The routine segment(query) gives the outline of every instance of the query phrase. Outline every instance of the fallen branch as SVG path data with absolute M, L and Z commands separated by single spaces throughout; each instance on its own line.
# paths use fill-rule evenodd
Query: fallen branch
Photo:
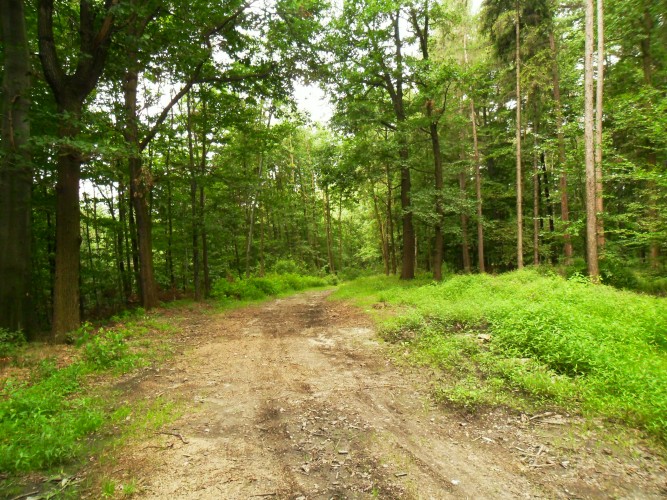
M 157 434 L 172 435 L 170 436 L 178 437 L 184 444 L 188 444 L 189 443 L 181 434 L 177 433 L 169 432 L 165 431 L 161 431 L 156 433 Z
M 22 494 L 11 499 L 12 500 L 20 500 L 39 493 L 39 489 L 35 491 L 30 492 L 23 494 Z

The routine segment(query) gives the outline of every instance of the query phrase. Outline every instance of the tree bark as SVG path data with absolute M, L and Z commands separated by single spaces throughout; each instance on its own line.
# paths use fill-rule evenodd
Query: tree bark
M 603 200 L 603 175 L 602 168 L 603 146 L 603 101 L 604 79 L 604 19 L 603 0 L 597 0 L 597 77 L 595 123 L 595 160 L 596 194 L 597 228 L 597 242 L 599 249 L 603 249 L 605 245 L 604 221 L 603 214 L 604 207 Z
M 98 21 L 98 8 L 89 0 L 79 0 L 79 57 L 74 74 L 68 74 L 58 57 L 53 28 L 54 0 L 38 0 L 38 29 L 40 58 L 45 78 L 53 92 L 60 117 L 56 197 L 56 268 L 54 290 L 54 305 L 52 331 L 54 341 L 63 342 L 67 332 L 78 328 L 80 321 L 80 295 L 79 291 L 80 271 L 80 231 L 79 188 L 81 157 L 71 144 L 79 132 L 79 122 L 84 100 L 95 88 L 105 66 L 111 38 L 114 19 L 111 8 L 117 0 L 105 0 L 103 8 L 99 9 L 103 17 Z
M 585 89 L 585 122 L 584 126 L 586 189 L 586 236 L 588 273 L 593 282 L 599 282 L 597 226 L 595 163 L 594 138 L 594 90 L 593 83 L 594 11 L 593 0 L 586 0 L 585 7 L 585 48 L 584 67 L 585 77 L 584 81 Z
M 568 191 L 567 177 L 565 165 L 565 142 L 563 128 L 563 118 L 560 85 L 560 79 L 558 61 L 558 56 L 553 29 L 549 31 L 549 41 L 553 59 L 552 68 L 553 92 L 554 96 L 556 120 L 558 148 L 558 156 L 560 176 L 559 182 L 560 194 L 561 216 L 564 225 L 563 246 L 563 252 L 565 259 L 565 265 L 571 265 L 573 254 L 573 250 L 569 228 L 569 214 Z
M 521 61 L 520 54 L 520 20 L 519 3 L 518 0 L 516 4 L 515 25 L 515 38 L 516 52 L 515 56 L 516 66 L 516 201 L 517 223 L 517 265 L 518 269 L 522 269 L 524 265 L 523 256 L 523 207 L 522 168 L 521 145 L 521 76 L 520 65 Z
M 4 48 L 4 63 L 0 112 L 2 116 L 0 167 L 0 278 L 0 328 L 30 333 L 34 325 L 30 282 L 32 267 L 31 245 L 32 241 L 31 218 L 32 161 L 29 147 L 30 131 L 29 113 L 30 103 L 30 58 L 24 18 L 24 2 L 20 0 L 0 0 L 0 39 Z

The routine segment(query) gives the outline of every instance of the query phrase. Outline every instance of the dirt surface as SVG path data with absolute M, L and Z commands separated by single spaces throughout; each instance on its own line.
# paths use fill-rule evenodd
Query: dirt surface
M 661 498 L 667 494 L 666 473 L 661 461 L 636 442 L 618 447 L 603 440 L 605 430 L 591 425 L 582 431 L 582 423 L 565 415 L 514 415 L 501 410 L 468 416 L 431 404 L 427 375 L 421 370 L 396 367 L 387 358 L 384 347 L 377 342 L 369 318 L 352 306 L 325 300 L 329 292 L 312 292 L 204 318 L 189 326 L 183 341 L 190 347 L 161 370 L 152 369 L 131 381 L 133 393 L 148 397 L 165 394 L 187 399 L 184 416 L 158 433 L 121 451 L 113 469 L 115 478 L 136 478 L 140 491 L 138 497 L 153 499 L 205 499 L 288 498 L 292 499 L 393 498 Z

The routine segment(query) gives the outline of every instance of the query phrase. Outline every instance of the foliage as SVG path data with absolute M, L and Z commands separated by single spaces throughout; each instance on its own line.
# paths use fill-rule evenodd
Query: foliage
M 90 324 L 86 324 L 71 337 L 75 340 L 73 362 L 65 366 L 56 366 L 54 359 L 46 359 L 31 367 L 31 379 L 25 380 L 5 379 L 0 388 L 0 473 L 45 469 L 68 462 L 88 449 L 87 438 L 114 419 L 114 413 L 109 412 L 110 399 L 108 394 L 98 395 L 89 382 L 92 376 L 112 370 L 125 372 L 159 355 L 158 351 L 147 351 L 129 343 L 134 338 L 141 336 L 151 322 L 138 321 L 95 330 Z
M 437 392 L 444 399 L 474 406 L 473 403 L 533 404 L 537 401 L 603 415 L 641 427 L 663 440 L 667 440 L 667 333 L 667 301 L 588 283 L 580 279 L 565 280 L 553 274 L 527 270 L 498 276 L 482 275 L 456 276 L 440 284 L 428 283 L 407 286 L 390 278 L 369 278 L 341 286 L 340 296 L 362 296 L 371 292 L 374 299 L 406 308 L 400 315 L 384 323 L 384 337 L 408 350 L 414 362 L 435 365 L 452 374 L 454 378 L 445 380 Z M 529 398 L 521 403 L 521 394 Z
M 331 285 L 333 282 L 331 278 L 322 278 L 314 276 L 307 276 L 291 273 L 275 274 L 263 278 L 257 277 L 241 280 L 232 280 L 222 279 L 215 282 L 213 286 L 213 297 L 220 299 L 247 300 L 259 300 L 266 297 L 278 295 L 284 293 Z
M 12 356 L 25 344 L 26 340 L 25 334 L 22 332 L 18 332 L 10 331 L 0 327 L 0 358 L 8 358 Z

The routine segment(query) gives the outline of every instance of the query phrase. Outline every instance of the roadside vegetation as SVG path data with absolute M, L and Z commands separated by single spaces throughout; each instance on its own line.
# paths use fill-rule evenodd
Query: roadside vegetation
M 27 343 L 23 335 L 0 329 L 0 481 L 0 491 L 21 491 L 21 476 L 34 470 L 56 475 L 64 467 L 74 467 L 89 455 L 95 456 L 118 445 L 131 436 L 157 430 L 178 415 L 178 403 L 171 401 L 132 401 L 122 390 L 113 388 L 121 378 L 148 366 L 160 366 L 174 351 L 172 339 L 179 331 L 179 321 L 174 322 L 174 318 L 194 307 L 201 308 L 189 299 L 165 304 L 164 309 L 148 314 L 141 308 L 123 312 L 99 324 L 84 323 L 80 328 L 68 335 L 68 346 L 58 346 Z M 214 299 L 208 303 L 216 309 L 234 307 L 250 302 L 333 284 L 333 279 L 298 274 L 298 270 L 287 267 L 282 274 L 275 273 L 263 278 L 251 278 L 244 280 L 220 280 L 214 284 Z M 133 489 L 127 485 L 104 483 L 101 489 L 113 496 Z M 70 490 L 75 484 L 66 481 Z
M 488 405 L 500 405 L 523 410 L 561 409 L 609 419 L 642 429 L 662 442 L 667 442 L 667 300 L 592 284 L 578 273 L 567 279 L 548 272 L 525 270 L 494 276 L 485 274 L 451 276 L 439 284 L 425 278 L 406 283 L 391 277 L 375 276 L 344 284 L 335 295 L 339 298 L 352 298 L 362 305 L 378 308 L 382 338 L 394 346 L 397 359 L 438 369 L 433 385 L 434 398 L 472 411 Z

